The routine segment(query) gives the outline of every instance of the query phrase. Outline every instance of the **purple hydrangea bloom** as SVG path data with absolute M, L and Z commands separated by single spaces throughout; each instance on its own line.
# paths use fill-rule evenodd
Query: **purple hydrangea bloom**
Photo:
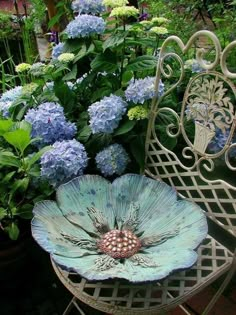
M 35 109 L 30 109 L 25 116 L 26 121 L 32 124 L 32 132 L 31 134 L 33 138 L 40 137 L 41 139 L 34 143 L 39 147 L 45 145 L 52 144 L 57 141 L 68 140 L 73 138 L 77 130 L 75 124 L 67 121 L 64 115 L 63 108 L 59 104 L 51 102 L 47 102 L 40 105 Z
M 60 43 L 56 45 L 55 45 L 52 50 L 52 54 L 50 55 L 52 55 L 52 59 L 57 59 L 59 56 L 60 55 L 64 52 L 64 43 Z
M 82 175 L 84 170 L 87 166 L 88 162 L 87 154 L 83 145 L 79 142 L 74 139 L 54 143 L 51 150 L 44 153 L 41 159 L 41 176 L 46 179 L 47 179 L 50 184 L 55 187 L 70 180 L 78 175 Z
M 126 112 L 127 104 L 121 97 L 112 94 L 108 97 L 104 97 L 101 101 L 93 103 L 88 109 L 88 111 L 90 118 L 90 125 L 93 134 L 100 133 L 98 132 L 110 134 L 117 128 L 119 123 L 122 118 L 123 114 Z
M 0 98 L 0 102 L 14 102 L 17 98 L 21 96 L 22 92 L 22 86 L 17 86 L 3 93 Z
M 65 30 L 65 32 L 68 36 L 68 38 L 74 38 L 85 37 L 90 36 L 94 34 L 101 34 L 104 32 L 105 28 L 105 22 L 103 18 L 91 15 L 83 14 L 84 15 L 79 15 L 72 21 L 68 24 Z
M 127 153 L 123 147 L 119 144 L 113 144 L 98 153 L 95 158 L 97 166 L 97 167 L 101 172 L 104 176 L 110 176 L 115 174 L 120 175 L 124 172 L 126 168 L 129 161 L 129 158 Z
M 214 154 L 220 152 L 224 147 L 229 136 L 229 134 L 230 130 L 228 129 L 224 134 L 221 129 L 217 128 L 216 131 L 215 136 L 209 144 L 208 147 L 209 152 Z M 236 158 L 236 146 L 229 150 L 229 157 L 232 158 Z M 236 134 L 235 134 L 232 139 L 231 145 L 233 143 L 236 143 Z
M 147 77 L 143 79 L 131 79 L 127 88 L 125 92 L 126 99 L 127 101 L 131 101 L 136 104 L 140 103 L 143 104 L 145 100 L 148 100 L 153 98 L 155 94 L 154 88 L 155 78 L 156 77 Z M 164 84 L 160 80 L 159 87 L 158 96 L 160 97 L 164 92 Z
M 79 14 L 83 13 L 88 14 L 93 14 L 93 15 L 101 13 L 105 11 L 105 7 L 103 4 L 103 0 L 75 0 L 74 2 L 73 0 L 71 7 L 73 11 L 79 13 Z

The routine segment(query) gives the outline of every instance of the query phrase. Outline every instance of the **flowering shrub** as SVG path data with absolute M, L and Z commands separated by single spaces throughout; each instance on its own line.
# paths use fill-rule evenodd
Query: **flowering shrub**
M 0 102 L 14 102 L 17 98 L 21 96 L 22 92 L 22 86 L 17 86 L 9 90 L 2 94 L 0 98 Z
M 56 103 L 44 103 L 39 105 L 37 109 L 30 109 L 25 116 L 25 121 L 26 121 L 32 124 L 32 132 L 31 134 L 33 138 L 39 137 L 41 139 L 34 143 L 40 147 L 46 144 L 52 144 L 58 141 L 70 139 L 74 137 L 76 130 L 76 125 L 70 122 L 67 122 L 63 112 L 63 107 Z
M 114 144 L 106 148 L 97 154 L 95 158 L 97 166 L 97 167 L 101 172 L 104 176 L 110 176 L 115 174 L 120 175 L 124 172 L 126 168 L 129 161 L 129 159 L 128 155 L 123 147 L 119 144 Z
M 86 37 L 95 34 L 101 34 L 104 32 L 105 28 L 105 22 L 102 18 L 90 15 L 85 14 L 77 16 L 73 21 L 71 21 L 67 26 L 65 32 L 67 34 L 68 38 L 73 38 Z
M 17 158 L 22 162 L 16 163 L 14 156 L 10 166 L 6 166 L 7 172 L 12 173 L 12 164 L 20 170 L 16 174 L 17 180 L 22 180 L 25 186 L 25 178 L 30 182 L 25 191 L 30 188 L 33 196 L 36 190 L 31 188 L 37 179 L 37 194 L 50 196 L 58 185 L 84 173 L 100 174 L 106 177 L 116 177 L 126 172 L 139 173 L 144 170 L 146 129 L 151 106 L 151 99 L 155 96 L 157 101 L 169 88 L 167 81 L 159 82 L 159 90 L 155 91 L 155 77 L 160 47 L 168 34 L 172 34 L 169 16 L 156 16 L 131 6 L 128 0 L 74 0 L 72 4 L 68 24 L 59 35 L 59 44 L 52 43 L 51 60 L 29 64 L 24 63 L 17 65 L 15 78 L 18 85 L 7 83 L 0 99 L 0 114 L 4 122 L 0 127 L 1 131 L 13 122 L 20 129 L 18 137 L 21 145 L 26 141 L 27 152 L 22 152 L 16 147 Z M 220 111 L 217 122 L 213 127 L 214 113 L 214 98 L 203 104 L 196 95 L 191 97 L 186 106 L 186 123 L 194 130 L 194 120 L 215 130 L 215 134 L 206 151 L 212 153 L 221 151 L 227 138 L 229 125 L 226 112 Z M 176 138 L 166 136 L 166 127 L 174 124 L 166 110 L 161 110 L 156 125 L 161 139 L 164 139 L 166 147 L 173 149 L 177 144 Z M 170 107 L 177 111 L 183 99 L 183 92 L 181 86 L 177 86 L 178 95 L 169 95 L 163 101 L 165 107 Z M 190 53 L 184 66 L 187 70 L 184 79 L 188 80 L 192 75 L 204 70 Z M 219 90 L 219 104 L 228 104 L 228 113 L 233 108 L 224 95 L 224 87 L 220 87 L 217 82 L 211 82 L 204 88 L 205 100 L 210 95 L 208 85 Z M 228 157 L 236 159 L 235 144 L 228 151 Z M 14 150 L 9 147 L 7 159 L 0 159 L 0 164 L 8 160 Z M 173 61 L 173 74 L 180 70 L 179 64 Z M 17 206 L 21 201 L 18 195 L 14 202 Z M 172 81 L 176 84 L 176 77 L 173 75 Z M 35 195 L 30 201 L 31 206 L 34 201 Z M 163 70 L 170 74 L 163 64 Z M 175 58 L 167 57 L 168 61 Z M 9 196 L 9 190 L 4 194 Z M 236 141 L 233 136 L 232 143 Z
M 229 130 L 227 130 L 224 134 L 219 127 L 216 131 L 215 136 L 209 144 L 208 147 L 209 152 L 212 153 L 217 153 L 221 151 L 225 146 L 229 136 Z M 236 145 L 234 146 L 232 146 L 229 150 L 229 157 L 231 158 L 235 158 L 236 156 Z M 231 144 L 236 143 L 236 135 L 234 135 L 232 139 L 232 140 Z
M 83 13 L 88 14 L 93 14 L 93 15 L 101 13 L 106 10 L 102 0 L 76 0 L 74 1 L 73 1 L 71 6 L 73 11 L 76 12 L 80 13 L 79 14 Z
M 22 63 L 20 64 L 15 67 L 15 71 L 19 73 L 28 71 L 29 69 L 30 71 L 31 65 L 26 63 Z
M 71 53 L 63 53 L 58 56 L 58 61 L 66 63 L 73 61 L 75 57 L 75 55 Z
M 131 101 L 136 104 L 140 103 L 143 104 L 145 100 L 149 100 L 153 98 L 155 94 L 154 91 L 154 83 L 155 77 L 147 77 L 144 79 L 138 79 L 136 80 L 132 79 L 129 84 L 125 92 L 126 99 L 127 101 Z M 158 95 L 160 96 L 163 94 L 164 90 L 164 85 L 161 81 L 159 88 Z
M 106 6 L 111 8 L 120 7 L 124 6 L 128 4 L 128 0 L 103 0 L 103 4 Z
M 19 128 L 16 146 L 16 156 L 12 156 L 14 149 L 10 148 L 6 159 L 0 159 L 0 164 L 10 160 L 10 165 L 3 165 L 6 169 L 3 178 L 14 171 L 11 167 L 16 167 L 19 171 L 14 173 L 13 178 L 25 194 L 23 198 L 31 198 L 27 206 L 30 210 L 32 205 L 43 196 L 50 198 L 58 185 L 84 173 L 94 173 L 109 177 L 119 176 L 128 170 L 129 172 L 138 173 L 144 169 L 144 148 L 147 124 L 152 98 L 155 94 L 154 81 L 159 46 L 166 37 L 167 31 L 162 31 L 168 24 L 165 18 L 153 19 L 129 4 L 127 0 L 110 1 L 76 0 L 72 4 L 68 24 L 58 37 L 54 34 L 61 41 L 57 44 L 52 43 L 51 59 L 44 62 L 38 62 L 31 64 L 22 63 L 16 66 L 16 80 L 19 86 L 8 84 L 0 97 L 0 114 L 3 119 L 1 131 L 13 122 Z M 22 200 L 20 194 L 15 196 L 14 204 L 21 209 Z M 163 94 L 165 87 L 161 82 L 157 97 Z M 3 194 L 7 197 L 15 184 L 11 184 Z M 156 27 L 160 29 L 154 32 L 149 30 Z M 150 20 L 138 22 L 145 18 Z M 10 213 L 6 221 L 11 217 Z
M 41 161 L 41 176 L 46 179 L 47 179 L 50 184 L 55 187 L 79 175 L 83 174 L 84 169 L 87 167 L 88 159 L 87 154 L 83 145 L 74 139 L 60 142 L 58 141 L 53 144 L 52 149 L 48 151 L 42 156 Z
M 64 43 L 58 43 L 60 44 L 55 45 L 52 50 L 52 57 L 53 59 L 57 59 L 63 52 L 64 48 Z
M 111 133 L 117 128 L 120 121 L 123 115 L 126 111 L 127 103 L 120 97 L 113 95 L 108 96 L 110 97 L 105 97 L 99 102 L 94 103 L 88 108 L 88 112 L 90 117 L 90 126 L 94 134 L 100 132 L 107 133 Z

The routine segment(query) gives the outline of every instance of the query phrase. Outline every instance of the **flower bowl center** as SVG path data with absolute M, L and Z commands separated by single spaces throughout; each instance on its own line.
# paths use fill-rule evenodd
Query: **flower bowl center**
M 140 240 L 130 231 L 128 230 L 112 230 L 103 235 L 103 237 L 98 241 L 97 245 L 100 250 L 104 253 L 114 258 L 128 258 L 132 256 L 140 250 L 141 244 Z

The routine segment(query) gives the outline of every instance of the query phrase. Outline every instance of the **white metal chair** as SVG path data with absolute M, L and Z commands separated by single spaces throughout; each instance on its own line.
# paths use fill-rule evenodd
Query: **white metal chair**
M 214 222 L 224 234 L 228 232 L 234 242 L 236 236 L 236 187 L 232 183 L 236 173 L 236 167 L 230 158 L 231 154 L 236 148 L 236 144 L 231 144 L 236 124 L 236 89 L 231 79 L 236 79 L 236 74 L 229 71 L 227 67 L 227 58 L 232 48 L 236 46 L 236 40 L 227 46 L 222 53 L 220 44 L 217 38 L 213 33 L 206 31 L 200 31 L 193 35 L 185 46 L 177 36 L 171 36 L 166 39 L 161 48 L 157 68 L 155 87 L 157 91 L 161 79 L 165 84 L 165 93 L 159 98 L 153 99 L 148 126 L 146 144 L 146 175 L 163 180 L 173 187 L 184 197 L 197 203 L 205 210 L 209 220 Z M 214 304 L 232 277 L 236 268 L 236 255 L 210 234 L 198 248 L 199 257 L 197 262 L 191 269 L 174 273 L 165 279 L 159 282 L 135 284 L 120 280 L 96 281 L 88 281 L 73 273 L 66 272 L 52 262 L 55 271 L 60 279 L 74 296 L 64 313 L 68 314 L 71 308 L 75 306 L 81 314 L 84 314 L 78 303 L 79 300 L 101 311 L 114 314 L 133 315 L 160 314 L 184 302 L 207 286 L 220 276 L 226 273 L 226 277 L 217 293 L 202 315 L 208 314 Z M 182 58 L 200 37 L 200 43 L 205 45 L 205 50 L 197 49 L 197 59 L 203 70 L 186 82 L 185 69 Z M 216 131 L 225 128 L 227 136 L 223 149 L 211 154 L 208 148 L 210 142 L 214 140 Z M 177 109 L 168 107 L 168 95 L 177 91 L 180 87 L 185 89 L 181 106 Z M 214 59 L 211 63 L 207 63 L 203 60 L 204 52 L 211 51 L 214 47 Z M 175 142 L 177 138 L 181 139 L 177 146 L 172 150 L 162 143 L 168 143 L 168 138 Z M 226 170 L 230 175 L 230 183 L 218 177 L 227 175 Z M 195 130 L 195 135 L 190 135 L 189 130 Z M 211 43 L 206 45 L 206 37 Z M 187 123 L 191 125 L 191 129 L 187 129 Z

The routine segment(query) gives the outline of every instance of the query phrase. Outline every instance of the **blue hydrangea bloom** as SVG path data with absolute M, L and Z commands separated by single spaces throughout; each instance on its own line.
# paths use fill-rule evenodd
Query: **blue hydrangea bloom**
M 93 15 L 101 13 L 105 11 L 105 7 L 103 4 L 103 0 L 75 0 L 74 2 L 73 0 L 71 7 L 74 12 L 78 12 L 79 14 L 83 13 L 87 14 L 91 14 Z
M 95 158 L 97 167 L 101 172 L 104 176 L 110 176 L 115 174 L 120 175 L 124 172 L 126 168 L 129 161 L 129 157 L 127 153 L 123 147 L 119 144 L 113 144 L 98 153 Z
M 230 130 L 228 129 L 224 134 L 221 129 L 217 128 L 216 131 L 215 136 L 209 144 L 208 147 L 209 152 L 212 153 L 217 153 L 221 151 L 224 147 L 229 136 L 229 134 Z M 229 157 L 231 158 L 236 157 L 236 146 L 229 150 Z M 236 134 L 235 134 L 232 139 L 231 145 L 233 143 L 236 143 Z
M 5 102 L 0 101 L 0 113 L 4 118 L 8 118 L 10 115 L 9 108 L 11 107 L 12 103 L 13 102 L 7 101 L 8 102 L 4 101 Z
M 35 109 L 30 109 L 25 116 L 26 121 L 32 124 L 32 134 L 31 134 L 33 138 L 40 137 L 41 139 L 34 143 L 39 147 L 46 145 L 55 143 L 56 141 L 69 140 L 73 138 L 77 130 L 75 124 L 67 121 L 64 115 L 63 108 L 59 104 L 51 102 L 47 102 L 40 105 Z
M 123 114 L 126 112 L 127 104 L 121 97 L 112 94 L 108 97 L 104 97 L 101 101 L 93 103 L 88 109 L 88 111 L 90 118 L 90 125 L 93 134 L 100 133 L 105 133 L 109 134 L 113 132 L 117 128 L 119 123 L 122 118 Z
M 3 93 L 0 98 L 0 102 L 14 102 L 17 98 L 21 96 L 22 92 L 22 86 L 17 86 Z
M 94 34 L 101 34 L 104 32 L 105 28 L 105 22 L 103 18 L 91 15 L 83 14 L 84 15 L 79 15 L 72 21 L 68 24 L 65 30 L 65 32 L 68 36 L 68 38 L 74 38 L 85 37 L 90 36 Z
M 83 145 L 79 142 L 74 139 L 72 140 L 67 140 L 60 142 L 55 142 L 53 145 L 51 150 L 43 154 L 40 161 L 41 165 L 41 176 L 46 179 L 47 179 L 50 184 L 55 187 L 70 180 L 71 179 L 79 175 L 82 175 L 84 170 L 87 166 L 88 162 L 87 154 Z
M 192 70 L 191 68 L 192 72 L 193 73 L 199 73 L 203 71 L 204 71 L 204 70 L 197 61 L 193 63 L 192 66 Z
M 60 43 L 56 45 L 55 45 L 52 50 L 52 54 L 50 55 L 52 55 L 52 59 L 57 59 L 59 56 L 60 55 L 64 52 L 64 43 Z
M 153 98 L 155 94 L 154 88 L 155 78 L 156 77 L 149 77 L 149 76 L 143 79 L 131 79 L 127 88 L 125 92 L 126 99 L 127 101 L 131 101 L 136 104 L 140 103 L 143 104 L 145 100 L 148 100 Z M 160 80 L 159 87 L 158 96 L 160 97 L 164 92 L 164 84 Z

